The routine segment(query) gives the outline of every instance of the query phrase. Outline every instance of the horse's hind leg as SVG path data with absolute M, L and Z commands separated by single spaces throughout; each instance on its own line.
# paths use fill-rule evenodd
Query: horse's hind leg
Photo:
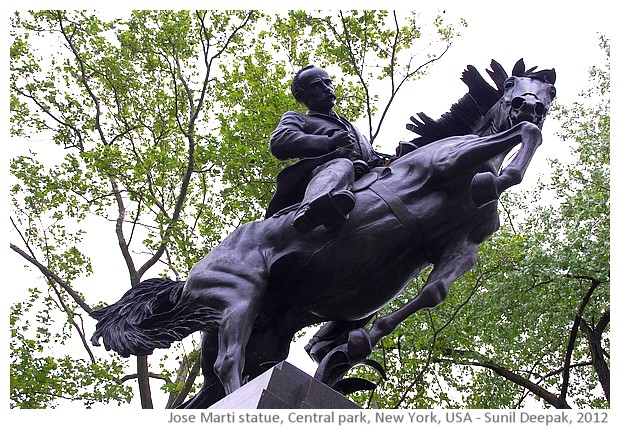
M 344 343 L 348 340 L 349 332 L 352 330 L 364 327 L 374 316 L 374 314 L 363 319 L 355 321 L 331 321 L 324 323 L 304 348 L 308 354 L 315 362 L 320 363 L 325 356 L 332 350 L 338 346 Z
M 256 285 L 247 285 L 243 287 L 235 288 L 227 307 L 223 312 L 218 332 L 219 336 L 218 355 L 213 367 L 224 387 L 226 395 L 231 393 L 243 385 L 242 375 L 245 362 L 246 349 L 260 305 L 260 298 L 256 292 Z
M 184 403 L 178 408 L 207 408 L 225 396 L 231 393 L 242 385 L 242 376 L 245 360 L 245 351 L 252 329 L 256 315 L 252 308 L 259 307 L 251 302 L 250 298 L 242 299 L 240 295 L 235 305 L 227 304 L 228 308 L 222 314 L 219 327 L 204 332 L 202 338 L 201 353 L 201 366 L 204 377 L 204 383 L 202 388 L 191 400 Z M 234 293 L 228 295 L 239 295 Z
M 204 378 L 204 382 L 202 387 L 194 397 L 176 408 L 201 409 L 205 409 L 212 405 L 225 396 L 223 386 L 220 380 L 215 373 L 213 367 L 217 357 L 218 351 L 218 332 L 217 328 L 213 328 L 203 331 L 201 343 L 201 367 Z
M 249 252 L 239 252 L 245 259 L 237 261 L 234 254 L 226 252 L 224 256 L 217 254 L 211 254 L 193 267 L 188 278 L 184 292 L 188 295 L 188 299 L 199 301 L 201 305 L 217 313 L 217 348 L 217 356 L 213 362 L 213 370 L 221 382 L 227 396 L 241 386 L 245 357 L 245 351 L 261 302 L 266 283 L 260 264 L 253 260 Z M 253 267 L 250 272 L 247 267 Z
M 260 222 L 250 222 L 237 229 L 192 268 L 189 274 L 184 291 L 193 299 L 200 301 L 200 305 L 211 309 L 216 312 L 219 325 L 217 330 L 218 334 L 217 357 L 213 364 L 213 370 L 221 382 L 227 395 L 241 387 L 246 347 L 262 302 L 262 298 L 267 285 L 269 266 L 261 250 L 260 241 L 263 235 L 268 233 Z

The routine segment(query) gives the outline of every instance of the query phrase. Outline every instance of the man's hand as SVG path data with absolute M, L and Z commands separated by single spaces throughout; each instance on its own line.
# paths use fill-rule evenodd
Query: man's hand
M 344 130 L 337 130 L 331 135 L 329 139 L 330 149 L 334 150 L 340 147 L 350 146 L 355 144 L 356 142 L 355 138 L 348 132 Z

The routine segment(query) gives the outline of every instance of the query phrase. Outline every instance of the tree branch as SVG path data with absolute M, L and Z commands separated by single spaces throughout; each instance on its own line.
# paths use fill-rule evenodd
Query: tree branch
M 198 103 L 191 114 L 187 130 L 185 134 L 188 140 L 188 144 L 187 167 L 183 176 L 178 196 L 174 208 L 173 214 L 167 227 L 162 236 L 161 243 L 151 258 L 143 264 L 138 271 L 139 278 L 160 259 L 164 253 L 167 242 L 173 229 L 173 225 L 179 220 L 187 195 L 192 175 L 194 171 L 195 160 L 194 156 L 195 150 L 195 139 L 194 135 L 195 121 L 204 106 L 204 97 L 209 81 L 210 73 L 214 60 L 221 56 L 237 34 L 242 29 L 249 23 L 253 13 L 249 12 L 242 24 L 235 28 L 225 42 L 222 48 L 217 52 L 213 56 L 208 62 L 207 69 L 201 90 L 201 95 Z M 185 79 L 182 78 L 180 67 L 180 63 L 176 62 L 177 66 L 177 70 L 189 99 L 191 100 L 191 106 L 194 106 L 190 90 Z
M 563 379 L 560 396 L 561 400 L 565 401 L 568 391 L 570 371 L 570 363 L 572 358 L 572 354 L 575 346 L 577 335 L 582 319 L 583 312 L 588 303 L 589 300 L 597 286 L 601 283 L 599 280 L 589 277 L 579 276 L 567 276 L 581 280 L 587 280 L 591 282 L 590 286 L 581 301 L 577 311 L 569 337 L 564 362 Z
M 148 372 L 148 375 L 150 378 L 159 379 L 166 381 L 167 383 L 171 383 L 171 380 L 167 377 L 160 374 L 155 373 L 151 372 Z M 119 383 L 123 383 L 129 380 L 136 379 L 140 376 L 137 374 L 128 374 L 119 379 Z
M 10 248 L 39 269 L 43 275 L 53 280 L 65 290 L 75 301 L 81 308 L 89 314 L 93 311 L 91 307 L 86 304 L 79 294 L 69 286 L 66 282 L 44 265 L 21 249 L 17 246 L 11 243 Z
M 102 116 L 100 100 L 95 94 L 88 82 L 89 77 L 86 71 L 86 66 L 81 56 L 81 54 L 73 42 L 72 37 L 67 35 L 63 22 L 62 12 L 58 10 L 56 18 L 57 18 L 61 33 L 64 37 L 79 66 L 80 76 L 80 81 L 86 90 L 91 99 L 95 105 L 96 112 L 95 119 L 95 125 L 101 140 L 105 146 L 109 144 L 101 123 L 101 116 Z
M 380 118 L 375 132 L 371 134 L 370 138 L 371 144 L 375 140 L 380 131 L 389 110 L 391 106 L 394 101 L 397 94 L 400 90 L 406 81 L 426 67 L 442 58 L 451 46 L 452 45 L 448 44 L 442 53 L 436 57 L 430 59 L 414 69 L 413 71 L 407 73 L 401 80 L 393 91 L 388 100 L 384 108 Z M 393 75 L 394 71 L 391 72 Z
M 86 66 L 80 52 L 73 42 L 72 38 L 67 35 L 63 23 L 63 17 L 60 11 L 57 14 L 57 19 L 62 33 L 79 66 L 80 81 L 89 95 L 95 106 L 95 127 L 104 146 L 109 146 L 109 142 L 103 129 L 101 122 L 102 111 L 99 98 L 95 94 L 88 81 L 89 77 L 86 72 Z M 129 270 L 132 287 L 139 283 L 140 279 L 142 273 L 137 272 L 126 241 L 123 232 L 123 225 L 125 213 L 125 207 L 115 177 L 109 178 L 116 200 L 119 211 L 119 215 L 116 222 L 116 232 L 120 248 Z M 148 361 L 146 356 L 137 356 L 137 366 L 138 380 L 141 402 L 143 408 L 153 408 L 152 399 L 149 382 L 148 373 Z
M 492 362 L 490 360 L 482 362 L 478 361 L 459 361 L 452 359 L 438 358 L 436 362 L 443 362 L 460 365 L 477 366 L 493 370 L 494 372 L 512 382 L 528 390 L 548 403 L 558 409 L 566 409 L 570 408 L 566 401 L 556 396 L 552 393 L 528 379 L 502 366 Z
M 83 330 L 78 324 L 75 319 L 76 315 L 66 304 L 59 290 L 55 287 L 53 283 L 53 279 L 48 277 L 48 281 L 50 282 L 50 286 L 53 290 L 57 297 L 59 302 L 57 304 L 63 312 L 67 315 L 69 322 L 75 329 L 90 359 L 93 364 L 96 360 L 88 343 L 85 332 Z
M 184 382 L 183 388 L 181 390 L 174 398 L 170 398 L 165 408 L 175 408 L 183 402 L 188 395 L 192 387 L 197 376 L 199 375 L 201 367 L 201 354 L 197 352 L 193 359 L 187 361 L 187 365 L 193 363 L 188 375 Z
M 588 342 L 593 365 L 608 403 L 610 400 L 610 371 L 605 358 L 605 354 L 601 344 L 601 337 L 603 330 L 598 329 L 601 325 L 601 321 L 603 321 L 602 325 L 606 326 L 609 321 L 609 310 L 601 316 L 601 320 L 593 330 L 584 320 L 581 321 L 580 328 L 585 335 Z
M 136 286 L 140 281 L 141 274 L 136 270 L 132 255 L 131 255 L 127 241 L 126 241 L 123 229 L 126 210 L 124 202 L 116 180 L 114 178 L 110 178 L 110 183 L 112 187 L 114 196 L 116 200 L 118 212 L 118 216 L 115 223 L 115 231 L 118 243 L 130 275 L 130 282 L 132 287 Z
M 432 338 L 426 353 L 426 358 L 423 366 L 418 372 L 415 378 L 409 383 L 400 397 L 399 401 L 395 404 L 394 408 L 399 408 L 406 398 L 407 393 L 417 384 L 427 372 L 428 369 L 433 360 L 432 359 L 433 351 L 434 351 L 438 335 L 438 331 L 434 327 L 433 316 L 431 312 L 427 310 L 427 313 L 434 331 Z

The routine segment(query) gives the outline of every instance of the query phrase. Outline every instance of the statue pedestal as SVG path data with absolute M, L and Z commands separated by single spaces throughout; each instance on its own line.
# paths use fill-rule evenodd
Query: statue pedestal
M 278 364 L 213 405 L 208 409 L 355 409 L 360 407 L 347 398 L 289 363 L 285 361 Z

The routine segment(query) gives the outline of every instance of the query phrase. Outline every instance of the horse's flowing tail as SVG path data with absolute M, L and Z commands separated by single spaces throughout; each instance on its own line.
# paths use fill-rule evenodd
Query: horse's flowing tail
M 168 348 L 175 341 L 179 341 L 195 331 L 201 330 L 218 323 L 219 317 L 218 312 L 193 299 L 182 294 L 185 282 L 160 278 L 145 280 L 124 294 L 118 302 L 92 313 L 92 317 L 98 320 L 91 342 L 96 346 L 100 345 L 99 338 L 103 339 L 106 350 L 113 350 L 125 357 L 151 354 L 155 348 Z

